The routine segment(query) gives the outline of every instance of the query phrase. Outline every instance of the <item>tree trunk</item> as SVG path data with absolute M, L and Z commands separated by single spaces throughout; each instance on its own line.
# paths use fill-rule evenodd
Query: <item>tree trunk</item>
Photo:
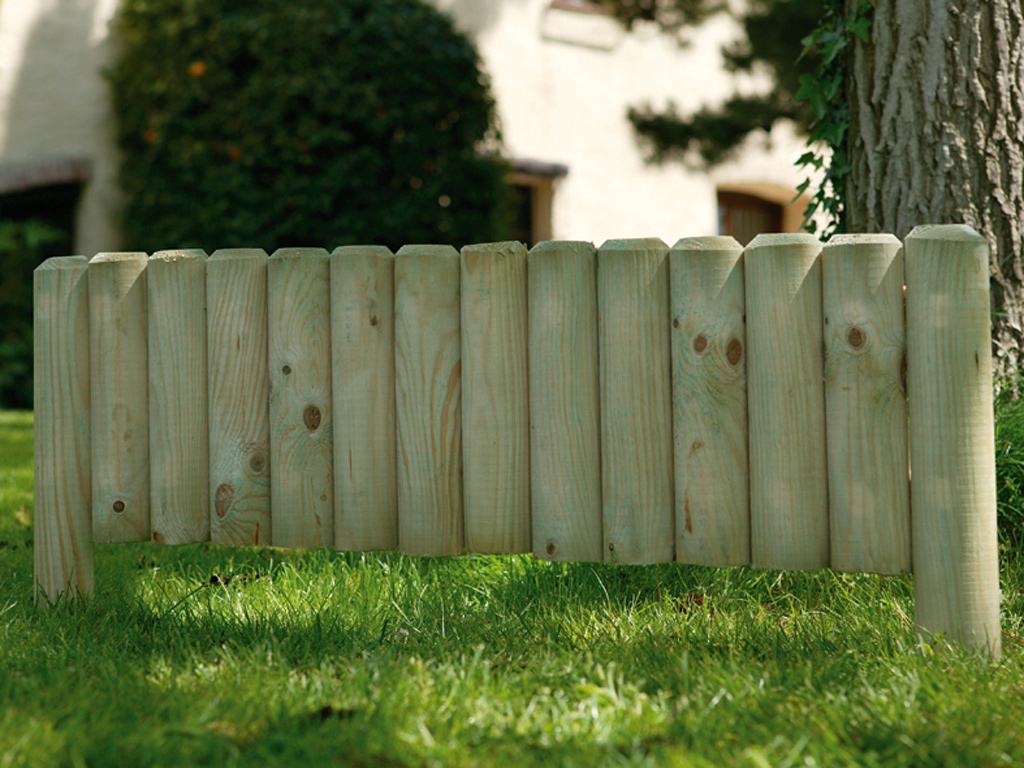
M 991 273 L 994 366 L 997 376 L 1016 375 L 1024 350 L 1024 89 L 1024 9 L 1018 0 L 878 0 L 869 43 L 854 42 L 846 84 L 851 120 L 848 144 L 852 168 L 848 177 L 846 223 L 849 232 L 891 232 L 902 238 L 918 223 L 967 223 L 986 236 L 992 248 Z M 846 0 L 851 10 L 859 0 Z

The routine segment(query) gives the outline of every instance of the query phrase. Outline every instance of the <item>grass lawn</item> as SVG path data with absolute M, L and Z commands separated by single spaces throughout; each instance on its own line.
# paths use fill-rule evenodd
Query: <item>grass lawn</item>
M 422 765 L 933 766 L 1024 765 L 1024 645 L 1005 635 L 1003 660 L 994 663 L 966 652 L 935 653 L 914 643 L 912 579 L 675 566 L 629 567 L 548 564 L 524 556 L 416 560 L 398 555 L 222 548 L 203 544 L 162 549 L 149 544 L 96 546 L 97 596 L 88 605 L 39 610 L 32 605 L 32 414 L 0 412 L 0 766 L 290 765 L 418 766 Z M 1003 630 L 1024 637 L 1024 561 L 1003 555 Z

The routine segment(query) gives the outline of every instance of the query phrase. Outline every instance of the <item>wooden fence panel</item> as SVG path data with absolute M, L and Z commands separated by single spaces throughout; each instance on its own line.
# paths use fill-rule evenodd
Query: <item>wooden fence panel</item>
M 209 499 L 209 434 L 208 429 L 205 252 L 199 250 L 160 251 L 151 256 L 147 268 L 148 314 L 151 517 L 153 543 L 178 544 L 210 540 Z
M 588 242 L 543 242 L 534 247 L 528 255 L 529 388 L 532 531 L 533 551 L 538 558 L 563 561 L 603 561 L 597 309 L 596 249 Z
M 465 246 L 461 254 L 461 331 L 465 527 L 467 549 L 472 552 L 498 554 L 531 552 L 529 437 L 529 385 L 527 373 L 527 250 L 521 242 Z
M 748 392 L 752 562 L 755 567 L 779 569 L 815 569 L 829 566 L 829 540 L 827 474 L 823 369 L 823 339 L 821 243 L 810 234 L 759 235 L 745 248 L 744 259 L 748 349 Z
M 750 522 L 748 476 L 745 299 L 741 245 L 729 236 L 681 239 L 670 251 L 672 330 L 673 435 L 674 439 L 676 559 L 681 562 L 712 566 L 730 566 L 750 563 Z
M 995 657 L 1000 654 L 999 587 L 998 566 L 989 282 L 989 248 L 986 240 L 966 225 L 917 226 L 906 239 L 905 258 L 907 309 L 908 388 L 912 482 L 912 527 L 916 623 L 919 633 L 929 640 L 938 635 L 976 647 L 987 648 Z
M 33 274 L 34 312 L 34 579 L 37 600 L 57 601 L 60 597 L 89 596 L 93 591 L 93 554 L 90 507 L 91 502 L 89 328 L 88 261 L 83 255 L 63 258 L 49 258 Z
M 210 478 L 208 493 L 211 516 L 211 539 L 215 544 L 236 545 L 269 545 L 272 540 L 271 517 L 267 285 L 268 255 L 261 249 L 223 249 L 215 252 L 206 262 L 208 365 L 209 378 Z
M 333 452 L 332 421 L 329 254 L 324 249 L 298 248 L 277 250 L 268 261 L 268 355 L 270 378 L 270 410 L 272 542 L 277 547 L 330 547 L 334 545 Z
M 823 249 L 823 303 L 826 358 L 825 372 L 831 565 L 836 570 L 893 574 L 910 572 L 911 563 L 906 397 L 903 382 L 905 340 L 902 246 L 893 235 L 843 235 L 832 238 Z
M 395 256 L 395 364 L 397 419 L 399 546 L 404 554 L 433 556 L 454 555 L 464 551 L 460 315 L 460 255 L 452 246 L 403 246 Z
M 333 365 L 335 542 L 338 549 L 361 551 L 398 548 L 398 536 L 394 340 L 394 255 L 387 247 L 352 246 L 335 249 L 331 257 L 331 336 Z
M 150 497 L 146 270 L 148 258 L 145 253 L 100 253 L 89 262 L 90 395 L 92 424 L 92 523 L 94 540 L 102 542 L 129 542 L 150 540 Z
M 672 561 L 674 553 L 674 528 L 668 246 L 658 239 L 607 241 L 598 252 L 598 293 L 603 519 L 606 561 L 624 564 L 640 564 Z

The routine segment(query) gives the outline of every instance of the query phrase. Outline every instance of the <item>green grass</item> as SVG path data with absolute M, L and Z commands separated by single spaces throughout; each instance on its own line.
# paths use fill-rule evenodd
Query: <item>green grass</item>
M 421 766 L 429 765 L 924 766 L 1010 766 L 1024 763 L 1024 656 L 1019 642 L 1005 636 L 1003 660 L 995 663 L 965 651 L 937 653 L 916 646 L 910 622 L 913 610 L 911 579 L 668 566 L 628 568 L 542 563 L 529 558 L 410 559 L 400 555 L 220 548 L 205 544 L 161 549 L 148 544 L 97 547 L 97 595 L 88 605 L 37 609 L 31 604 L 31 415 L 0 413 L 0 702 L 0 766 L 288 765 Z M 1024 564 L 1008 553 L 1002 564 L 1005 631 L 1022 637 Z

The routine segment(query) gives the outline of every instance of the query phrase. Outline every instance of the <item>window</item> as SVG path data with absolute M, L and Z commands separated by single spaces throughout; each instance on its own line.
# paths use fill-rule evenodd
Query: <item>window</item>
M 512 161 L 515 171 L 510 179 L 513 190 L 513 206 L 512 239 L 526 243 L 529 248 L 541 241 L 553 239 L 552 216 L 552 205 L 554 189 L 556 181 L 567 174 L 568 170 L 565 165 L 526 160 Z
M 794 200 L 797 191 L 781 186 L 751 183 L 718 186 L 719 234 L 732 236 L 744 247 L 758 234 L 798 231 L 803 220 L 803 212 L 807 203 L 806 195 Z
M 92 176 L 92 166 L 88 160 L 56 159 L 31 163 L 0 166 L 0 219 L 8 221 L 35 220 L 45 222 L 62 233 L 62 239 L 45 247 L 43 256 L 63 256 L 73 253 L 76 213 L 83 186 Z
M 719 226 L 720 234 L 733 236 L 740 244 L 746 246 L 757 234 L 781 232 L 782 227 L 782 206 L 751 195 L 719 191 L 718 196 Z

